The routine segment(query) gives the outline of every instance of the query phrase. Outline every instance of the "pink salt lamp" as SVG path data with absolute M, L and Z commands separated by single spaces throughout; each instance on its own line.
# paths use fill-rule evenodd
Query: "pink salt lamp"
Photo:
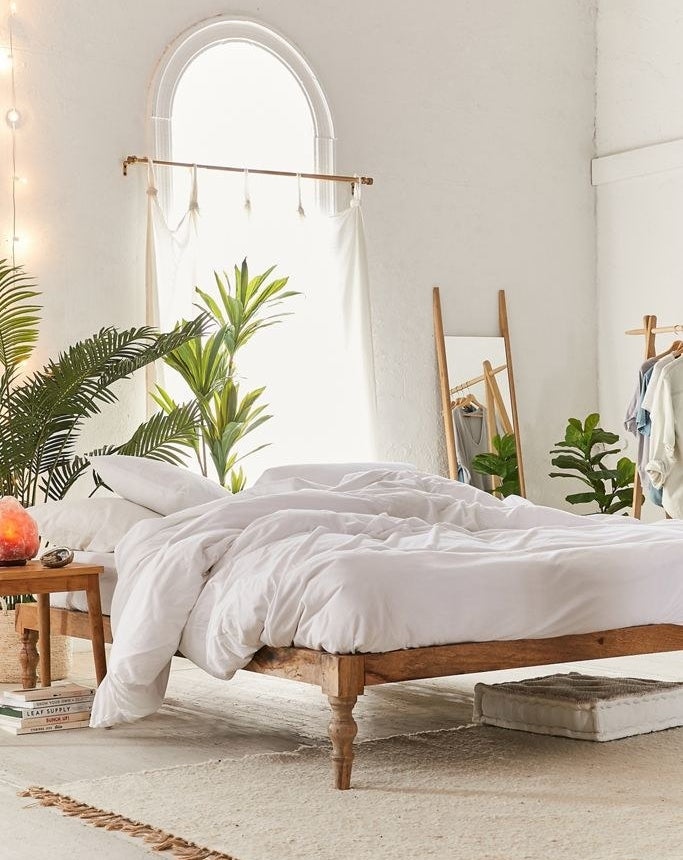
M 0 499 L 0 566 L 14 566 L 23 565 L 38 552 L 40 540 L 36 523 L 17 500 L 12 497 L 7 496 Z

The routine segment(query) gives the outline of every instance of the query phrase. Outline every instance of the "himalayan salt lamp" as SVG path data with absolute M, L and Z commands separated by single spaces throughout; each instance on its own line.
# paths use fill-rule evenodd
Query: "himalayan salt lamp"
M 23 565 L 38 552 L 40 540 L 36 523 L 17 500 L 12 497 L 7 496 L 0 499 L 0 566 L 12 566 Z

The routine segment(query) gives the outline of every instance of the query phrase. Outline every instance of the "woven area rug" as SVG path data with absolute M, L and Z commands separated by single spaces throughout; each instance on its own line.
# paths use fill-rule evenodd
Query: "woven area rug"
M 49 792 L 31 791 L 33 797 L 98 826 L 107 826 L 150 839 L 156 847 L 192 859 L 226 857 L 238 860 L 386 860 L 399 858 L 448 860 L 545 860 L 549 857 L 594 860 L 645 858 L 659 860 L 683 857 L 683 728 L 601 744 L 542 736 L 486 727 L 395 737 L 357 745 L 352 791 L 338 792 L 330 788 L 329 750 L 310 746 L 293 753 L 268 754 L 45 787 Z

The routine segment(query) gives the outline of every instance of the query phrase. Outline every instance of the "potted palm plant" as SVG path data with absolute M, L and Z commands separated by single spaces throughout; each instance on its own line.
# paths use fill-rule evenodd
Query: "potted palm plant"
M 177 327 L 172 333 L 162 334 L 146 326 L 121 330 L 109 326 L 74 344 L 40 368 L 24 374 L 25 363 L 32 357 L 39 335 L 40 307 L 35 301 L 39 294 L 21 267 L 13 267 L 4 260 L 0 262 L 0 496 L 12 496 L 27 508 L 41 501 L 62 499 L 89 467 L 88 455 L 77 452 L 79 436 L 86 421 L 117 400 L 117 383 L 204 333 L 205 315 Z M 121 453 L 181 463 L 194 438 L 198 406 L 191 402 L 158 414 L 140 426 L 126 443 L 107 445 L 93 453 Z M 0 610 L 0 681 L 16 682 L 21 679 L 11 673 L 17 663 L 18 638 L 14 632 L 14 603 L 33 600 L 31 594 L 5 601 Z M 53 677 L 64 677 L 66 640 L 52 642 Z

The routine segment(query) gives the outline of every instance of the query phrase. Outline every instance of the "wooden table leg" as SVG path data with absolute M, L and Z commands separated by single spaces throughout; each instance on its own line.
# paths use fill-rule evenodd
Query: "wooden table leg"
M 37 596 L 38 606 L 38 614 L 39 668 L 41 683 L 41 687 L 47 687 L 51 685 L 51 658 L 50 635 L 50 613 L 49 594 L 40 594 Z
M 104 635 L 99 584 L 99 575 L 88 576 L 86 593 L 87 598 L 93 655 L 98 686 L 106 676 L 106 658 L 104 642 Z
M 37 631 L 25 628 L 22 632 L 19 657 L 22 677 L 22 687 L 26 689 L 36 688 L 37 682 L 38 652 L 36 646 L 38 635 Z

